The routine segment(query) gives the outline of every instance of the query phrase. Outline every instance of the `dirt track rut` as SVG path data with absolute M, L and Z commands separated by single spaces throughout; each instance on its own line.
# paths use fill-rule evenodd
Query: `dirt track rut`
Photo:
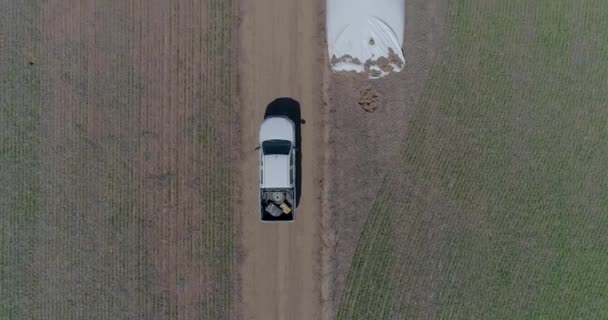
M 320 102 L 322 64 L 320 59 L 319 32 L 321 13 L 318 1 L 259 0 L 261 1 L 241 1 L 240 51 L 242 150 L 241 186 L 242 190 L 241 207 L 241 242 L 244 256 L 240 267 L 241 285 L 239 313 L 243 319 L 308 319 L 319 319 L 321 315 L 320 276 L 320 234 L 321 210 L 319 205 L 322 150 Z M 302 127 L 302 193 L 296 221 L 291 224 L 263 224 L 259 222 L 258 202 L 258 161 L 256 148 L 259 128 L 266 106 L 277 97 L 290 97 L 300 102 L 302 117 L 306 122 Z

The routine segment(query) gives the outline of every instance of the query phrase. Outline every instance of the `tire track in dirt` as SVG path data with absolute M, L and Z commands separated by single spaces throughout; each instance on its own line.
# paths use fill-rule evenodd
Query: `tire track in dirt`
M 322 57 L 320 33 L 321 9 L 319 1 L 301 1 L 266 0 L 262 1 L 241 1 L 240 52 L 240 71 L 242 147 L 241 172 L 241 244 L 244 255 L 240 268 L 241 288 L 239 310 L 241 318 L 266 320 L 277 319 L 317 319 L 321 318 L 320 267 L 320 232 L 321 216 L 320 193 L 321 161 L 323 156 L 321 103 Z M 296 221 L 290 224 L 261 224 L 259 216 L 258 152 L 254 150 L 258 143 L 258 131 L 267 105 L 277 97 L 291 97 L 300 102 L 302 117 L 306 122 L 302 127 L 302 189 Z

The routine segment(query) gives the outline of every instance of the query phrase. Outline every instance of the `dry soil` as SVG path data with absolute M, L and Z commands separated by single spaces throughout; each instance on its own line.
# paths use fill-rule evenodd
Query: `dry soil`
M 429 78 L 432 62 L 443 42 L 444 28 L 448 5 L 436 0 L 406 0 L 405 53 L 405 65 L 402 71 L 377 80 L 368 80 L 364 76 L 353 74 L 332 74 L 329 80 L 327 106 L 329 113 L 327 126 L 329 131 L 327 170 L 326 178 L 329 195 L 328 208 L 329 222 L 324 239 L 324 256 L 328 261 L 326 274 L 329 291 L 326 295 L 325 313 L 325 319 L 335 319 L 334 310 L 343 297 L 344 283 L 350 269 L 352 257 L 372 205 L 387 174 L 399 164 L 399 152 L 406 135 L 409 121 L 413 118 L 417 103 Z

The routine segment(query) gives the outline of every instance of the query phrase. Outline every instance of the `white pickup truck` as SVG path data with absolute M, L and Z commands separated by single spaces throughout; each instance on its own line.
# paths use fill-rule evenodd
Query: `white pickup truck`
M 259 153 L 260 161 L 260 202 L 261 218 L 262 222 L 270 222 L 293 221 L 295 217 L 295 206 L 296 192 L 295 183 L 296 175 L 295 168 L 296 132 L 294 122 L 288 118 L 283 116 L 269 116 L 263 121 L 260 131 L 260 149 Z

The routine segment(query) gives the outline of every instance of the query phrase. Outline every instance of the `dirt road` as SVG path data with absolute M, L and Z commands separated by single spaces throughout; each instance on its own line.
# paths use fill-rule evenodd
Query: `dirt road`
M 320 261 L 320 244 L 319 237 L 321 217 L 319 198 L 320 165 L 322 152 L 320 95 L 323 65 L 320 58 L 319 32 L 321 12 L 318 1 L 278 0 L 241 1 L 240 51 L 242 154 L 241 244 L 243 248 L 244 258 L 241 264 L 241 286 L 239 311 L 243 319 L 271 320 L 276 319 L 319 319 L 321 310 L 319 265 Z M 290 97 L 300 102 L 302 118 L 307 122 L 302 127 L 302 183 L 301 198 L 295 223 L 287 224 L 263 224 L 259 221 L 258 196 L 258 153 L 254 150 L 258 143 L 258 131 L 267 105 L 277 97 Z

